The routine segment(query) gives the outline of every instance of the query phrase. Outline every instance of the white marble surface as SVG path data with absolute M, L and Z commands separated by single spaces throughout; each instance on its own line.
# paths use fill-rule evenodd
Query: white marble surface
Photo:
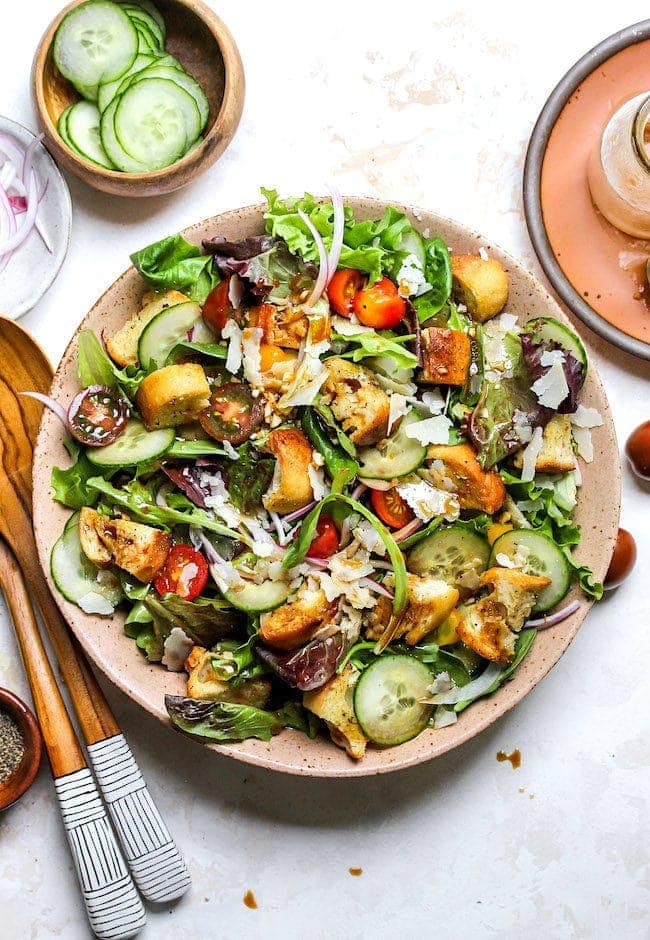
M 646 585 L 650 544 L 648 493 L 624 469 L 623 521 L 638 539 L 640 561 L 631 580 L 592 614 L 562 661 L 526 701 L 476 740 L 428 765 L 387 777 L 338 782 L 276 776 L 207 753 L 158 724 L 110 688 L 106 690 L 169 824 L 187 855 L 195 888 L 175 909 L 151 912 L 145 938 L 386 936 L 628 938 L 650 937 L 649 816 L 650 713 L 647 675 L 650 656 Z M 70 179 L 75 216 L 70 254 L 54 287 L 24 321 L 56 362 L 74 328 L 92 302 L 126 265 L 128 252 L 211 213 L 256 201 L 259 183 L 293 192 L 334 179 L 345 194 L 368 193 L 434 208 L 482 231 L 540 271 L 523 226 L 520 187 L 526 140 L 548 92 L 575 59 L 604 36 L 647 15 L 646 5 L 630 0 L 590 5 L 588 18 L 575 5 L 551 0 L 536 8 L 524 3 L 345 3 L 333 0 L 321 8 L 278 0 L 271 4 L 209 0 L 231 28 L 241 48 L 249 86 L 240 133 L 222 160 L 191 187 L 170 197 L 130 202 L 103 196 Z M 0 817 L 0 934 L 4 937 L 76 940 L 88 934 L 46 766 L 22 803 Z M 45 0 L 26 0 L 4 10 L 0 67 L 0 112 L 34 126 L 28 79 L 33 49 L 58 4 Z M 621 442 L 648 413 L 649 366 L 608 348 L 582 328 L 607 386 Z M 0 614 L 0 684 L 28 693 L 4 607 Z M 494 760 L 497 749 L 521 748 L 521 769 Z M 253 889 L 260 908 L 249 911 L 241 901 L 246 890 Z M 363 867 L 362 877 L 350 877 L 349 866 Z

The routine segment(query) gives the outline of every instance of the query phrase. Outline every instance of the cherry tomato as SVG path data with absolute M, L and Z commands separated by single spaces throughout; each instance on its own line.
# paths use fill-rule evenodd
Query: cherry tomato
M 395 529 L 401 528 L 410 522 L 414 517 L 412 510 L 395 488 L 384 491 L 372 490 L 371 495 L 371 504 L 377 516 L 388 526 Z
M 646 421 L 635 429 L 629 437 L 626 444 L 625 449 L 626 454 L 633 470 L 639 477 L 645 480 L 650 480 L 650 421 Z
M 619 528 L 616 544 L 604 582 L 604 589 L 608 590 L 618 587 L 630 574 L 636 562 L 637 554 L 637 548 L 633 536 L 625 529 Z
M 208 564 L 203 555 L 188 544 L 177 544 L 172 547 L 162 568 L 154 580 L 154 586 L 157 592 L 161 595 L 172 593 L 188 601 L 193 600 L 201 594 L 207 582 L 208 576 Z
M 365 286 L 366 278 L 362 273 L 353 269 L 342 269 L 336 271 L 327 289 L 327 293 L 330 304 L 336 313 L 344 317 L 350 318 L 353 311 L 353 297 Z
M 114 442 L 125 430 L 130 412 L 128 403 L 117 390 L 103 385 L 94 385 L 83 390 L 73 399 L 68 412 L 68 424 L 70 432 L 79 442 L 90 447 L 100 447 Z
M 404 299 L 400 297 L 396 285 L 385 276 L 371 286 L 367 287 L 355 294 L 352 304 L 353 311 L 362 324 L 378 329 L 390 329 L 396 326 L 403 318 L 406 312 L 406 304 Z
M 248 439 L 256 428 L 262 423 L 264 415 L 263 400 L 253 397 L 251 389 L 246 383 L 229 382 L 214 389 L 210 398 L 210 404 L 199 414 L 198 419 L 204 431 L 211 437 L 218 441 L 228 441 L 234 445 L 239 445 Z
M 229 319 L 233 316 L 235 308 L 233 306 L 230 299 L 230 287 L 232 278 L 237 278 L 237 275 L 231 275 L 220 282 L 207 297 L 202 308 L 202 313 L 204 321 L 219 335 Z
M 296 350 L 289 350 L 273 344 L 260 343 L 260 371 L 263 373 L 270 371 L 278 364 L 283 364 L 287 367 L 295 362 L 297 358 L 297 354 Z
M 338 550 L 339 544 L 339 534 L 335 524 L 330 516 L 325 515 L 321 515 L 318 521 L 315 535 L 308 550 L 307 557 L 322 559 L 328 558 Z

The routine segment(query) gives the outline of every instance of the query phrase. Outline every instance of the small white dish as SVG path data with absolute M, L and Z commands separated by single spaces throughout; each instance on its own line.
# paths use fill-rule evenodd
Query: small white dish
M 42 143 L 35 149 L 34 164 L 40 184 L 47 182 L 47 190 L 39 207 L 38 217 L 53 251 L 48 250 L 37 231 L 33 229 L 24 243 L 14 254 L 0 275 L 0 314 L 15 320 L 34 307 L 52 284 L 64 261 L 70 240 L 72 213 L 70 193 L 67 185 L 56 164 Z M 13 120 L 0 116 L 0 131 L 14 138 L 23 147 L 28 146 L 35 136 L 31 131 Z

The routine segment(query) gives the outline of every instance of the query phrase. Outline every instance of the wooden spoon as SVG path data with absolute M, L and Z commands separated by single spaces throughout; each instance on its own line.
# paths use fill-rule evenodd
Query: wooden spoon
M 72 637 L 52 596 L 41 570 L 32 528 L 31 473 L 33 452 L 43 405 L 19 393 L 29 391 L 47 394 L 52 380 L 52 369 L 44 353 L 28 333 L 11 320 L 0 317 L 0 534 L 11 547 L 29 586 L 39 605 L 83 734 L 97 779 L 138 888 L 148 900 L 167 903 L 187 892 L 191 882 L 185 863 L 149 793 L 135 761 L 106 700 L 76 640 Z

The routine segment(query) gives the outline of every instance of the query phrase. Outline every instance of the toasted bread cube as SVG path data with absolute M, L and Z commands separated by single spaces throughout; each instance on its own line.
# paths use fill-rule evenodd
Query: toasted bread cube
M 446 620 L 459 601 L 459 591 L 442 580 L 428 577 L 422 577 L 408 573 L 408 590 L 409 604 L 400 621 L 399 626 L 394 638 L 405 636 L 407 645 L 414 646 Z
M 471 343 L 468 335 L 462 331 L 436 327 L 429 327 L 421 331 L 421 343 L 423 364 L 420 374 L 420 380 L 425 383 L 456 386 L 465 384 L 468 376 L 471 362 Z
M 229 682 L 219 679 L 215 673 L 212 664 L 212 652 L 196 645 L 190 652 L 185 662 L 185 668 L 188 672 L 187 689 L 187 697 L 218 702 L 226 702 L 249 705 L 263 709 L 268 703 L 272 689 L 270 680 L 263 678 L 248 679 L 236 686 Z
M 79 535 L 82 549 L 90 561 L 102 567 L 112 563 L 128 572 L 142 582 L 150 582 L 164 565 L 171 546 L 171 536 L 167 533 L 144 524 L 136 523 L 124 518 L 113 519 L 88 507 L 81 509 L 79 524 Z
M 210 388 L 202 366 L 195 363 L 185 363 L 163 367 L 151 373 L 142 380 L 137 395 L 137 403 L 147 429 L 170 428 L 196 420 L 199 414 L 209 403 Z
M 508 276 L 500 262 L 493 258 L 484 259 L 479 255 L 452 255 L 451 258 L 455 298 L 466 306 L 472 318 L 482 323 L 497 315 L 504 307 L 508 297 Z
M 187 302 L 190 298 L 174 289 L 161 294 L 150 292 L 143 297 L 144 304 L 141 310 L 135 314 L 114 334 L 105 340 L 106 349 L 115 363 L 122 367 L 138 364 L 138 345 L 139 339 L 146 325 L 159 313 L 167 307 Z
M 248 325 L 262 329 L 262 343 L 269 345 L 274 345 L 286 349 L 299 349 L 307 336 L 310 324 L 309 319 L 301 306 L 289 305 L 280 309 L 272 304 L 262 304 L 251 309 L 248 316 Z M 312 322 L 312 331 L 311 338 L 314 343 L 330 338 L 331 330 L 331 324 L 329 313 L 324 313 Z
M 573 450 L 570 415 L 556 414 L 551 419 L 543 430 L 542 445 L 536 461 L 535 468 L 536 472 L 545 473 L 564 473 L 572 471 L 575 467 L 575 458 Z M 520 451 L 514 456 L 514 463 L 516 467 L 521 468 L 523 464 L 522 452 Z
M 364 756 L 368 740 L 364 734 L 356 718 L 353 702 L 354 689 L 360 674 L 349 662 L 341 673 L 333 677 L 317 690 L 303 694 L 303 706 L 323 720 L 327 725 L 333 742 L 346 750 L 349 756 L 355 759 L 360 759 Z
M 303 585 L 292 600 L 273 611 L 262 616 L 260 622 L 259 636 L 264 643 L 273 648 L 283 650 L 294 649 L 310 641 L 318 631 L 332 621 L 338 606 L 336 601 L 328 603 L 323 590 L 311 590 Z
M 363 632 L 366 639 L 372 641 L 379 641 L 392 619 L 393 605 L 392 599 L 380 594 L 374 607 L 369 610 L 364 612 L 363 625 Z
M 363 366 L 338 357 L 333 357 L 326 360 L 325 367 L 328 374 L 321 390 L 324 402 L 330 406 L 335 417 L 353 442 L 360 446 L 369 446 L 386 437 L 390 412 L 390 400 L 388 395 L 379 385 L 372 372 Z
M 492 515 L 499 510 L 504 501 L 506 493 L 504 484 L 499 474 L 494 471 L 486 471 L 480 466 L 473 448 L 468 444 L 456 445 L 429 445 L 427 452 L 428 477 L 435 486 L 455 492 L 458 496 L 461 509 L 478 510 Z
M 308 505 L 313 500 L 314 495 L 308 472 L 313 453 L 310 443 L 302 432 L 294 428 L 278 428 L 270 432 L 263 449 L 276 457 L 274 475 L 267 493 L 263 497 L 263 504 L 267 511 L 284 514 L 296 511 Z
M 480 585 L 491 589 L 489 594 L 473 603 L 468 603 L 458 608 L 460 618 L 456 626 L 457 634 L 464 643 L 485 658 L 506 665 L 511 661 L 514 654 L 517 635 L 528 618 L 540 592 L 551 583 L 548 578 L 529 575 L 517 569 L 501 568 L 492 568 L 481 575 Z

